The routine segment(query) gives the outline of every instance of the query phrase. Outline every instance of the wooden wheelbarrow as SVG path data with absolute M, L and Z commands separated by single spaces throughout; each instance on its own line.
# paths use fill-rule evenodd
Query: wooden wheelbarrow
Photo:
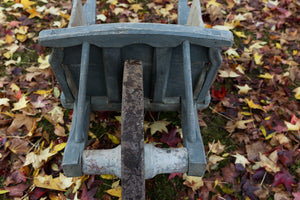
M 197 109 L 208 107 L 210 100 L 209 89 L 222 62 L 221 49 L 232 45 L 233 37 L 231 32 L 204 28 L 201 16 L 201 9 L 199 0 L 195 0 L 189 9 L 186 0 L 179 0 L 178 7 L 178 24 L 127 23 L 95 24 L 96 14 L 96 0 L 88 0 L 83 7 L 80 0 L 73 0 L 71 19 L 68 28 L 42 31 L 39 36 L 39 44 L 53 48 L 50 59 L 50 63 L 62 90 L 61 100 L 64 107 L 74 110 L 72 125 L 62 163 L 65 175 L 73 177 L 85 174 L 114 174 L 122 179 L 122 193 L 123 199 L 144 199 L 145 193 L 145 183 L 144 179 L 151 178 L 160 173 L 186 172 L 190 175 L 197 176 L 202 176 L 206 169 L 205 151 L 198 123 Z M 150 144 L 144 144 L 143 127 L 144 110 L 155 111 L 181 111 L 184 148 L 159 149 Z M 85 150 L 87 141 L 91 110 L 102 111 L 122 111 L 122 128 L 121 145 L 116 148 L 108 150 Z

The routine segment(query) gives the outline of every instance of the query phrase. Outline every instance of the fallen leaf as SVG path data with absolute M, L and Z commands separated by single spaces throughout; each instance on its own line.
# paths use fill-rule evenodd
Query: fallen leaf
M 288 123 L 290 122 L 284 121 L 284 122 L 286 126 L 289 131 L 299 131 L 300 129 L 300 119 L 295 123 L 297 124 Z
M 55 178 L 54 179 L 52 175 L 39 175 L 36 177 L 34 177 L 33 182 L 34 183 L 36 187 L 44 188 L 53 190 L 64 191 L 68 188 L 73 184 L 73 178 L 68 178 L 61 173 L 60 172 L 59 177 Z
M 142 4 L 140 3 L 138 4 L 132 4 L 129 9 L 132 10 L 134 10 L 135 13 L 139 12 L 137 11 L 139 10 L 143 10 Z
M 254 103 L 252 99 L 250 100 L 246 98 L 245 100 L 249 107 L 250 108 L 255 109 L 259 109 L 264 111 L 265 112 L 266 112 L 261 105 Z
M 24 10 L 31 7 L 33 5 L 37 3 L 29 0 L 21 0 L 21 5 L 22 3 L 23 7 Z
M 240 75 L 230 69 L 226 70 L 219 70 L 218 73 L 219 71 L 219 76 L 225 78 L 235 78 L 240 76 Z
M 178 129 L 175 128 L 171 129 L 168 133 L 164 132 L 163 133 L 161 138 L 160 141 L 164 143 L 169 145 L 171 147 L 177 147 L 177 145 L 181 140 L 181 138 L 179 138 L 176 136 L 177 130 Z
M 11 140 L 10 139 L 8 148 L 14 153 L 18 155 L 26 155 L 30 149 L 28 145 L 29 144 L 28 142 L 21 139 L 16 138 Z
M 239 86 L 237 85 L 238 90 L 239 88 L 238 94 L 243 95 L 247 94 L 249 91 L 250 90 L 252 90 L 252 88 L 248 86 L 248 84 L 243 85 L 245 86 Z
M 6 98 L 0 98 L 0 107 L 1 105 L 8 106 L 9 106 L 9 103 L 10 99 Z
M 30 13 L 29 17 L 27 18 L 31 19 L 35 17 L 37 17 L 41 19 L 43 18 L 41 14 L 42 13 L 37 12 L 35 7 L 25 10 L 29 13 Z
M 259 78 L 268 79 L 273 79 L 274 75 L 272 75 L 269 73 L 264 73 L 266 74 L 262 74 L 258 76 Z
M 120 144 L 120 140 L 115 136 L 109 133 L 106 133 L 106 134 L 111 141 L 115 144 Z
M 13 104 L 14 105 L 14 109 L 13 107 L 12 111 L 20 110 L 27 107 L 27 105 L 29 101 L 28 99 L 27 101 L 25 96 L 22 96 L 19 100 L 18 102 Z
M 245 169 L 246 165 L 246 164 L 250 164 L 250 163 L 244 156 L 239 154 L 240 153 L 235 153 L 237 154 L 232 156 L 236 158 L 235 163 L 235 164 L 239 164 L 237 163 L 241 164 Z
M 221 141 L 220 143 L 219 139 L 217 143 L 211 143 L 207 144 L 209 145 L 209 148 L 210 152 L 211 152 L 218 155 L 224 151 L 225 149 L 225 145 L 221 144 Z
M 295 94 L 295 98 L 299 100 L 300 100 L 300 87 L 298 87 L 293 90 L 293 91 Z
M 167 133 L 168 133 L 168 131 L 167 127 L 170 123 L 171 122 L 163 121 L 156 121 L 152 123 L 149 127 L 151 131 L 151 135 L 154 135 L 157 131 L 159 132 L 163 132 L 163 131 Z
M 61 126 L 58 124 L 55 126 L 54 133 L 54 134 L 61 137 L 65 137 L 66 136 L 65 132 L 65 128 Z
M 254 60 L 256 65 L 262 65 L 263 63 L 261 60 L 263 56 L 264 55 L 259 55 L 256 51 L 254 55 Z
M 107 193 L 112 196 L 121 198 L 122 194 L 121 195 L 122 191 L 122 189 L 119 185 L 119 187 L 110 189 L 105 191 Z
M 186 172 L 183 176 L 184 181 L 185 180 L 183 184 L 187 186 L 192 188 L 193 191 L 195 191 L 202 187 L 204 184 L 202 178 L 202 177 L 191 176 L 187 176 Z
M 278 167 L 276 162 L 278 161 L 276 159 L 275 161 L 269 158 L 260 152 L 259 151 L 259 155 L 260 161 L 256 163 L 258 164 L 262 167 L 263 167 L 269 172 L 273 172 L 275 173 L 280 171 L 280 167 Z M 276 154 L 277 156 L 277 151 L 273 151 L 275 152 L 274 155 Z
M 282 172 L 278 172 L 275 174 L 274 181 L 271 187 L 275 187 L 281 184 L 283 184 L 288 192 L 290 192 L 292 188 L 292 185 L 295 184 L 296 184 L 296 182 L 293 178 L 291 174 L 286 170 Z
M 208 159 L 209 162 L 214 165 L 221 161 L 225 159 L 225 158 L 219 156 L 212 154 L 214 155 L 210 155 Z

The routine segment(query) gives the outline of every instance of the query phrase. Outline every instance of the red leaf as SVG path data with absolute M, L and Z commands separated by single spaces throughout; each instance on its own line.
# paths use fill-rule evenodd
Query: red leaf
M 272 185 L 272 187 L 275 187 L 281 184 L 283 184 L 285 186 L 286 190 L 290 192 L 292 188 L 292 184 L 296 184 L 296 182 L 293 178 L 291 174 L 287 171 L 282 171 L 284 172 L 278 172 L 275 174 L 274 181 Z
M 168 181 L 176 176 L 182 177 L 182 173 L 171 173 L 168 178 Z
M 22 183 L 14 186 L 6 187 L 5 186 L 5 190 L 8 190 L 9 192 L 9 196 L 18 197 L 19 197 L 23 196 L 23 192 L 31 185 L 28 184 Z
M 171 147 L 176 147 L 179 141 L 180 143 L 181 139 L 177 137 L 176 136 L 176 128 L 173 129 L 168 132 L 170 133 L 165 133 L 164 130 L 161 138 L 160 141 L 167 144 Z
M 96 187 L 95 187 L 90 190 L 88 192 L 86 186 L 84 189 L 83 187 L 81 198 L 81 200 L 96 200 L 94 197 L 94 196 L 96 193 L 98 188 Z
M 40 188 L 38 187 L 34 189 L 34 191 L 29 194 L 31 200 L 37 200 L 41 198 L 48 190 L 49 189 Z
M 227 93 L 227 89 L 226 91 L 225 86 L 222 86 L 221 90 L 214 90 L 212 87 L 211 91 L 212 89 L 212 94 L 210 95 L 220 101 L 223 100 Z
M 287 167 L 291 166 L 291 165 L 293 162 L 293 151 L 280 151 L 278 152 L 279 160 L 285 167 Z

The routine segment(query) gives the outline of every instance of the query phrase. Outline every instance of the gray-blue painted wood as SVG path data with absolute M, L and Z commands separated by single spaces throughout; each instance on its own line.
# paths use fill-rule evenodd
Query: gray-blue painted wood
M 232 33 L 228 31 L 219 30 L 185 25 L 163 24 L 139 23 L 115 23 L 111 24 L 107 24 L 84 26 L 70 27 L 72 28 L 57 29 L 45 30 L 39 33 L 39 42 L 42 46 L 55 47 L 67 47 L 81 45 L 84 41 L 99 47 L 122 47 L 134 44 L 146 44 L 155 47 L 175 47 L 182 44 L 186 40 L 190 41 L 191 44 L 200 45 L 206 47 L 217 47 L 232 46 Z
M 73 119 L 67 145 L 64 152 L 63 165 L 64 173 L 68 176 L 81 176 L 81 156 L 87 142 L 90 114 L 91 110 L 121 111 L 121 101 L 123 66 L 124 60 L 142 60 L 143 66 L 144 109 L 155 111 L 181 111 L 184 145 L 188 150 L 189 162 L 188 175 L 202 176 L 206 168 L 205 153 L 197 117 L 197 109 L 207 107 L 210 101 L 209 89 L 222 62 L 221 53 L 221 48 L 233 45 L 233 37 L 231 32 L 186 25 L 189 11 L 186 0 L 179 0 L 178 25 L 170 24 L 120 23 L 110 24 L 96 24 L 95 0 L 88 0 L 82 9 L 81 0 L 76 0 L 73 6 L 72 19 L 69 28 L 42 31 L 39 36 L 39 41 L 42 46 L 55 47 L 51 56 L 50 63 L 62 90 L 61 102 L 65 107 L 74 109 Z M 192 15 L 201 15 L 200 5 Z M 79 17 L 83 18 L 75 21 Z
M 183 25 L 187 24 L 188 18 L 190 11 L 190 7 L 188 5 L 187 0 L 179 0 L 178 3 L 178 24 Z

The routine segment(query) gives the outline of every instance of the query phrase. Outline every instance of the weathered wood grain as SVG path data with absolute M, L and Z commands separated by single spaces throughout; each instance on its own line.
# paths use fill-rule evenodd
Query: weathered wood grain
M 121 169 L 122 183 L 122 200 L 140 200 L 145 199 L 145 194 L 144 149 L 144 142 L 143 127 L 144 115 L 143 92 L 143 70 L 141 61 L 133 60 L 129 60 L 125 62 L 123 80 L 122 103 L 122 119 L 121 128 L 122 132 L 121 139 L 121 144 L 122 165 Z

